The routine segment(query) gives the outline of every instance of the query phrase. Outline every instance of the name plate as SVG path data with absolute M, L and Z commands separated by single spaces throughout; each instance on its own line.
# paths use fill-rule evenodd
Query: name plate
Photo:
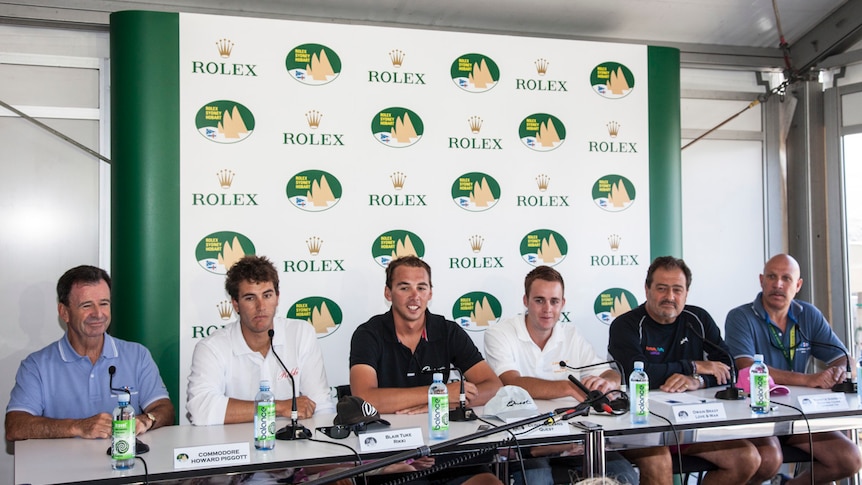
M 572 430 L 568 428 L 567 423 L 562 420 L 551 425 L 546 424 L 536 427 L 536 424 L 528 425 L 512 429 L 512 432 L 517 434 L 520 437 L 557 436 L 572 434 Z M 525 431 L 527 430 L 531 430 L 523 434 L 518 434 Z
M 709 402 L 693 404 L 678 404 L 671 406 L 671 415 L 675 423 L 681 424 L 685 423 L 713 421 L 726 419 L 726 413 L 723 403 L 714 401 Z
M 831 394 L 818 394 L 798 396 L 798 401 L 803 412 L 812 412 L 835 411 L 848 410 L 849 406 L 846 397 L 843 393 L 833 393 Z
M 248 442 L 240 442 L 238 443 L 233 443 L 192 447 L 174 448 L 174 469 L 183 469 L 213 467 L 250 463 L 250 448 Z
M 424 445 L 422 430 L 419 426 L 415 428 L 391 429 L 379 431 L 361 433 L 358 437 L 361 452 L 373 452 L 391 450 L 416 448 Z

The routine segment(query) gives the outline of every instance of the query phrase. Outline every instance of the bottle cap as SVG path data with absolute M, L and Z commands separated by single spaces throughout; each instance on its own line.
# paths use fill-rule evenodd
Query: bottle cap
M 754 361 L 757 362 L 763 362 L 763 354 L 755 354 L 754 357 Z
M 443 378 L 443 377 L 442 373 L 436 372 L 434 373 L 433 374 L 433 381 L 436 382 L 442 382 Z
M 263 389 L 267 389 L 267 391 L 270 387 L 270 381 L 268 380 L 261 380 L 259 384 L 260 388 Z
M 635 361 L 633 365 L 634 365 L 634 369 L 643 370 L 644 366 L 644 363 L 641 361 Z
M 118 404 L 128 404 L 130 401 L 130 394 L 126 392 L 119 392 L 117 398 L 118 396 Z

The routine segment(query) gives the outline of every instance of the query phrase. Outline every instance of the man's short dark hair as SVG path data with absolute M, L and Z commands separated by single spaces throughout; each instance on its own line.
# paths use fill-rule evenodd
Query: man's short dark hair
M 109 289 L 111 288 L 111 278 L 105 270 L 91 265 L 80 265 L 66 271 L 59 279 L 56 287 L 58 302 L 68 306 L 69 304 L 69 297 L 72 287 L 77 284 L 97 284 L 101 281 L 105 281 Z
M 431 268 L 426 262 L 414 255 L 407 255 L 409 256 L 404 256 L 391 260 L 386 269 L 386 287 L 392 289 L 392 280 L 396 267 L 403 266 L 421 268 L 425 269 L 428 275 L 429 281 L 429 286 L 431 283 Z
M 238 300 L 239 296 L 239 286 L 241 282 L 246 281 L 253 283 L 261 283 L 272 282 L 276 295 L 280 295 L 278 273 L 274 265 L 267 257 L 263 256 L 250 255 L 244 257 L 235 263 L 228 271 L 226 275 L 225 288 L 232 300 Z
M 650 288 L 653 280 L 653 276 L 656 270 L 663 269 L 668 271 L 676 269 L 680 269 L 684 273 L 686 280 L 686 290 L 689 290 L 692 279 L 692 274 L 690 269 L 682 259 L 671 256 L 662 256 L 654 259 L 648 269 L 646 280 L 646 287 Z
M 525 296 L 529 297 L 532 284 L 536 280 L 541 280 L 551 282 L 559 282 L 564 295 L 565 286 L 563 278 L 559 272 L 549 266 L 542 265 L 535 268 L 528 273 L 525 279 L 524 285 L 525 289 Z

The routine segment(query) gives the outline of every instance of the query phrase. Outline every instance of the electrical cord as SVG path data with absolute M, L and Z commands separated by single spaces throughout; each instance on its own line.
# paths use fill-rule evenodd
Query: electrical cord
M 674 438 L 675 445 L 677 449 L 677 456 L 679 473 L 682 474 L 683 467 L 682 456 L 679 439 L 676 428 L 672 422 L 668 419 L 650 410 L 650 415 L 655 416 L 661 419 L 666 422 L 670 426 L 672 434 Z
M 803 418 L 806 424 L 809 447 L 810 480 L 811 485 L 815 485 L 814 470 L 814 463 L 815 461 L 813 453 L 813 439 L 810 424 L 807 416 L 802 409 L 796 407 L 788 404 L 781 403 L 776 401 L 772 401 L 772 404 L 777 404 L 797 411 Z
M 354 463 L 355 466 L 361 466 L 363 463 L 361 457 L 357 451 L 352 447 L 346 444 L 338 442 L 325 440 L 321 440 L 313 438 L 307 438 L 307 441 L 311 441 L 320 443 L 329 444 L 340 446 L 349 450 L 353 453 L 357 460 Z M 276 484 L 277 483 L 293 483 L 294 476 L 286 478 L 277 480 Z M 363 482 L 365 482 L 365 475 L 363 472 L 362 477 Z
M 144 458 L 136 454 L 135 458 L 139 460 L 143 463 L 144 469 L 144 485 L 148 485 L 149 483 L 148 472 L 148 468 L 147 463 Z
M 517 450 L 517 455 L 519 459 L 519 464 L 523 479 L 525 485 L 529 485 L 529 484 L 524 464 L 524 458 L 523 451 L 515 433 L 510 429 L 505 430 L 511 437 L 514 441 L 515 445 L 515 449 Z M 481 417 L 477 416 L 477 420 L 478 420 L 488 425 L 488 426 L 496 428 L 497 425 Z
M 447 468 L 457 465 L 495 450 L 501 447 L 506 447 L 511 438 L 503 440 L 467 453 L 460 454 L 453 459 L 445 462 L 438 463 L 428 469 L 418 470 L 384 483 L 384 485 L 396 485 L 408 483 L 418 479 L 432 474 Z

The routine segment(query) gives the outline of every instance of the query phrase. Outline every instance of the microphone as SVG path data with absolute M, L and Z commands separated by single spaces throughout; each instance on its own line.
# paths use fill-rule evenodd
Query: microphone
M 835 348 L 841 350 L 845 357 L 846 363 L 845 380 L 832 386 L 831 391 L 836 392 L 853 393 L 857 392 L 857 385 L 852 379 L 851 361 L 847 352 L 844 348 L 841 347 L 828 342 L 824 342 L 814 341 L 806 337 L 802 331 L 801 327 L 797 325 L 797 328 L 802 338 L 812 344 Z
M 700 334 L 691 321 L 687 321 L 687 325 L 692 331 L 697 336 L 705 343 L 718 350 L 729 357 L 731 371 L 730 374 L 730 381 L 727 388 L 716 392 L 715 398 L 725 400 L 739 400 L 744 399 L 744 391 L 736 386 L 737 380 L 737 370 L 733 356 L 721 347 L 705 337 L 705 334 Z
M 116 392 L 121 392 L 128 393 L 130 397 L 132 393 L 128 387 L 122 388 L 113 388 L 113 378 L 116 371 L 116 367 L 112 365 L 108 367 L 109 377 L 109 390 Z M 148 445 L 136 437 L 136 455 L 147 453 L 150 449 Z M 109 447 L 107 454 L 111 456 L 111 447 Z
M 604 394 L 597 390 L 591 391 L 577 379 L 573 375 L 568 375 L 569 380 L 575 384 L 587 397 L 584 403 L 591 404 L 596 411 L 601 412 L 624 411 L 629 409 L 629 400 L 626 394 L 621 392 L 619 397 L 611 401 Z M 576 371 L 615 363 L 620 370 L 622 367 L 618 361 L 613 360 L 576 367 L 569 366 L 566 361 L 562 360 L 558 363 L 561 367 Z M 620 371 L 620 388 L 624 387 L 624 377 Z M 605 406 L 609 407 L 611 411 L 605 409 Z
M 466 378 L 460 368 L 450 364 L 450 368 L 444 367 L 435 368 L 425 367 L 420 371 L 424 374 L 447 371 L 451 369 L 458 371 L 460 378 L 460 388 L 459 403 L 458 407 L 449 411 L 449 421 L 472 421 L 478 419 L 478 417 L 472 409 L 466 407 L 466 400 L 465 387 L 464 385 Z
M 273 345 L 274 329 L 269 329 L 268 334 L 270 341 L 270 347 L 278 362 L 291 380 L 292 390 L 291 424 L 288 425 L 276 431 L 276 439 L 283 440 L 297 440 L 310 438 L 312 434 L 310 430 L 298 423 L 298 413 L 296 400 L 297 398 L 295 381 L 292 375 L 275 351 Z

